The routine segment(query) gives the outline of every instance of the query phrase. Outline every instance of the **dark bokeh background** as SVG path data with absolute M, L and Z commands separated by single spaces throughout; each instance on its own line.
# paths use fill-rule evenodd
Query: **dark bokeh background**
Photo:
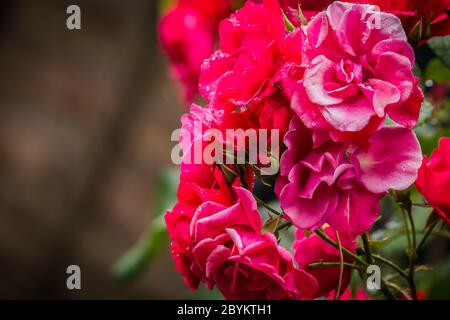
M 187 293 L 180 276 L 175 272 L 167 249 L 142 277 L 127 286 L 119 285 L 110 274 L 112 265 L 139 237 L 151 219 L 155 201 L 155 182 L 161 171 L 170 166 L 171 131 L 179 126 L 179 115 L 183 112 L 173 83 L 167 78 L 165 61 L 159 50 L 156 35 L 157 3 L 153 0 L 89 0 L 83 1 L 39 0 L 1 0 L 0 5 L 0 298 L 183 298 Z M 82 12 L 82 31 L 69 31 L 66 27 L 66 7 L 71 4 L 79 4 Z M 66 267 L 71 264 L 80 265 L 82 272 L 82 291 L 66 290 Z

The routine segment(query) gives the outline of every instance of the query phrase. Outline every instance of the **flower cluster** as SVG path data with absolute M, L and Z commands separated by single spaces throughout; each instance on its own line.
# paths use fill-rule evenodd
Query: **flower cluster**
M 253 185 L 253 173 L 249 170 L 243 173 L 242 182 L 239 178 L 230 184 L 223 172 L 217 166 L 202 164 L 193 164 L 189 161 L 182 161 L 181 166 L 180 183 L 178 191 L 178 202 L 172 210 L 168 212 L 165 217 L 172 243 L 172 252 L 177 270 L 182 273 L 186 283 L 191 289 L 196 289 L 201 281 L 209 288 L 216 286 L 227 299 L 298 299 L 305 296 L 311 296 L 317 289 L 317 283 L 314 277 L 295 266 L 290 253 L 278 243 L 273 233 L 262 233 L 262 221 L 254 198 L 250 191 Z M 214 120 L 209 109 L 193 105 L 191 113 L 182 119 L 184 129 L 191 131 L 195 121 L 200 121 L 207 127 L 212 127 Z M 204 140 L 203 135 L 193 132 L 188 141 L 182 141 L 183 150 L 191 147 L 195 139 Z
M 243 7 L 219 23 L 220 42 L 218 50 L 202 63 L 198 89 L 206 104 L 205 108 L 192 104 L 189 114 L 182 117 L 182 128 L 188 132 L 180 141 L 183 149 L 189 155 L 195 141 L 200 141 L 203 149 L 211 142 L 193 122 L 201 122 L 200 129 L 275 129 L 280 131 L 282 153 L 274 190 L 282 210 L 277 219 L 270 219 L 270 225 L 264 224 L 253 191 L 255 176 L 259 177 L 259 165 L 234 165 L 195 163 L 182 161 L 177 204 L 165 216 L 172 243 L 172 253 L 177 268 L 190 288 L 196 289 L 201 281 L 208 288 L 217 287 L 227 299 L 306 299 L 327 296 L 339 287 L 344 292 L 350 280 L 350 269 L 336 267 L 315 270 L 308 265 L 319 261 L 338 262 L 342 259 L 342 252 L 311 232 L 319 229 L 353 253 L 356 249 L 355 238 L 369 230 L 380 213 L 380 200 L 391 190 L 404 190 L 415 182 L 422 159 L 420 145 L 412 129 L 418 120 L 423 94 L 413 73 L 414 55 L 399 17 L 374 5 L 327 1 L 315 1 L 318 10 L 305 10 L 306 17 L 295 12 L 299 1 L 246 1 Z M 282 247 L 277 239 L 280 220 L 296 229 L 296 238 L 291 251 Z M 436 151 L 429 160 L 425 159 L 421 171 L 441 171 L 447 158 Z M 202 57 L 212 46 L 187 49 L 190 38 L 177 34 L 184 42 L 178 53 L 191 50 Z M 448 216 L 449 203 L 436 201 L 438 213 Z M 430 182 L 426 177 L 418 180 L 418 188 L 426 190 Z M 448 141 L 442 141 L 440 151 L 448 154 Z M 426 196 L 432 204 L 438 194 Z M 438 188 L 444 192 L 449 190 L 446 185 Z M 294 14 L 298 19 L 289 21 Z M 325 2 L 329 5 L 322 11 Z

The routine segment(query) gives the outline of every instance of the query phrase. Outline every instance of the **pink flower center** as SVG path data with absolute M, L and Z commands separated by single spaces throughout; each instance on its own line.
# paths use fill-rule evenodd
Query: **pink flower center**
M 350 59 L 341 59 L 340 63 L 335 65 L 337 79 L 344 85 L 348 84 L 353 83 L 357 84 L 362 82 L 362 65 L 353 63 Z

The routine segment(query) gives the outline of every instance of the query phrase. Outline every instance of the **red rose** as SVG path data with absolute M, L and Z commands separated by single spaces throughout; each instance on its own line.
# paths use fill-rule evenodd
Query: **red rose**
M 434 150 L 428 159 L 425 155 L 421 167 L 419 170 L 416 186 L 426 199 L 433 207 L 436 211 L 446 222 L 450 224 L 450 137 L 444 137 L 439 140 L 439 144 L 438 148 Z
M 172 77 L 180 81 L 183 85 L 185 101 L 190 102 L 197 92 L 198 80 L 200 72 L 200 67 L 204 59 L 208 58 L 214 50 L 215 43 L 217 36 L 217 29 L 220 21 L 231 13 L 231 9 L 229 0 L 217 0 L 213 1 L 199 0 L 180 0 L 173 8 L 166 12 L 159 22 L 159 35 L 162 47 L 170 62 Z

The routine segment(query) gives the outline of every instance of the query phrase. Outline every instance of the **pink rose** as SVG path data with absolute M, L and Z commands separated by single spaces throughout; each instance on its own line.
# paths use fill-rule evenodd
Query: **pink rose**
M 292 107 L 307 127 L 316 130 L 347 132 L 358 132 L 369 127 L 373 131 L 379 127 L 387 114 L 400 125 L 410 128 L 416 123 L 423 95 L 413 74 L 414 53 L 408 42 L 399 19 L 394 15 L 378 11 L 375 6 L 333 2 L 325 12 L 320 12 L 309 23 L 306 29 L 306 35 L 304 59 L 305 69 L 303 79 L 299 82 L 293 97 Z
M 327 296 L 333 291 L 336 291 L 339 283 L 340 267 L 330 267 L 310 268 L 309 264 L 320 262 L 340 262 L 340 255 L 339 250 L 327 243 L 314 233 L 307 237 L 305 236 L 303 230 L 299 229 L 296 232 L 296 238 L 293 245 L 293 249 L 295 252 L 295 259 L 298 264 L 299 268 L 306 271 L 310 274 L 314 276 L 318 283 L 319 289 L 316 293 L 316 297 Z M 353 252 L 355 251 L 356 245 L 353 238 L 345 234 L 340 234 L 340 240 L 343 247 Z M 352 271 L 351 268 L 344 267 L 341 289 L 341 294 L 346 289 L 350 281 Z M 331 238 L 336 241 L 336 237 L 335 230 L 328 226 L 324 231 Z M 351 262 L 353 261 L 344 255 L 344 262 Z
M 196 289 L 201 279 L 201 274 L 192 268 L 193 262 L 190 232 L 190 226 L 193 216 L 200 205 L 207 201 L 213 201 L 218 204 L 225 205 L 231 205 L 233 200 L 232 195 L 220 170 L 216 168 L 214 171 L 188 171 L 197 175 L 197 183 L 194 176 L 184 174 L 184 178 L 180 178 L 180 182 L 177 193 L 178 201 L 172 210 L 168 211 L 165 216 L 165 220 L 171 241 L 172 256 L 174 260 L 176 269 L 182 274 L 187 286 L 192 289 Z M 191 165 L 197 168 L 199 165 Z
M 220 25 L 220 49 L 203 63 L 200 78 L 199 91 L 208 102 L 210 107 L 222 112 L 222 124 L 219 128 L 228 129 L 278 129 L 281 143 L 291 117 L 293 113 L 290 107 L 290 98 L 297 82 L 303 71 L 301 64 L 301 48 L 304 36 L 302 31 L 286 32 L 281 10 L 277 1 L 273 0 L 265 0 L 259 2 L 247 1 L 244 7 L 232 14 L 230 18 L 223 20 Z
M 425 198 L 433 207 L 439 215 L 446 223 L 450 224 L 450 138 L 446 137 L 442 137 L 439 141 L 439 146 L 434 150 L 429 158 L 424 155 L 422 166 L 420 167 L 416 185 L 417 189 L 423 194 Z
M 212 201 L 224 205 L 231 205 L 233 202 L 233 196 L 222 173 L 218 168 L 203 162 L 194 165 L 194 154 L 188 151 L 193 150 L 195 141 L 201 141 L 201 152 L 207 145 L 203 135 L 205 130 L 214 126 L 216 121 L 220 121 L 220 117 L 216 117 L 211 108 L 203 108 L 193 104 L 189 114 L 182 116 L 182 133 L 180 137 L 180 143 L 182 147 L 184 156 L 180 168 L 180 181 L 177 194 L 178 201 L 174 208 L 166 213 L 165 219 L 169 235 L 172 241 L 171 245 L 172 253 L 176 268 L 182 275 L 188 287 L 192 289 L 196 289 L 202 277 L 191 268 L 193 263 L 191 241 L 189 230 L 191 221 L 195 212 L 200 205 L 207 201 Z M 252 185 L 253 178 L 249 176 L 249 185 Z M 198 128 L 195 123 L 200 124 Z
M 384 127 L 370 136 L 368 150 L 349 143 L 335 142 L 331 139 L 320 141 L 317 147 L 313 147 L 313 136 L 297 117 L 293 117 L 284 141 L 288 148 L 281 157 L 280 172 L 275 188 L 280 204 L 288 218 L 299 228 L 313 230 L 327 223 L 340 232 L 361 234 L 369 228 L 379 213 L 379 201 L 389 189 L 405 189 L 415 181 L 421 161 L 420 145 L 412 130 L 400 127 Z M 395 153 L 391 148 L 395 145 Z
M 204 163 L 193 164 L 188 160 L 191 155 L 187 151 L 193 149 L 196 142 L 200 141 L 201 151 L 207 146 L 204 135 L 204 130 L 221 124 L 220 116 L 216 116 L 212 108 L 203 108 L 193 105 L 190 113 L 182 118 L 182 128 L 185 132 L 180 141 L 185 154 L 181 164 L 180 182 L 177 195 L 178 201 L 174 208 L 166 213 L 165 220 L 171 241 L 172 255 L 177 269 L 182 275 L 189 288 L 196 289 L 201 281 L 209 288 L 216 285 L 226 298 L 269 299 L 295 299 L 312 294 L 316 289 L 315 279 L 304 271 L 295 268 L 290 253 L 278 245 L 273 234 L 265 234 L 261 232 L 262 224 L 255 200 L 250 192 L 242 187 L 239 177 L 231 186 L 217 166 Z M 245 176 L 245 184 L 249 189 L 253 189 L 253 173 L 249 169 Z M 201 126 L 196 125 L 199 121 Z
M 285 249 L 279 246 L 274 235 L 270 233 L 261 233 L 262 224 L 255 200 L 249 191 L 242 188 L 234 187 L 237 197 L 237 202 L 231 206 L 226 206 L 211 202 L 206 202 L 199 207 L 194 215 L 190 227 L 190 232 L 193 249 L 192 253 L 195 263 L 193 268 L 199 271 L 206 286 L 211 289 L 215 284 L 226 299 L 296 299 L 313 294 L 317 287 L 316 280 L 306 272 L 295 268 L 290 253 Z

